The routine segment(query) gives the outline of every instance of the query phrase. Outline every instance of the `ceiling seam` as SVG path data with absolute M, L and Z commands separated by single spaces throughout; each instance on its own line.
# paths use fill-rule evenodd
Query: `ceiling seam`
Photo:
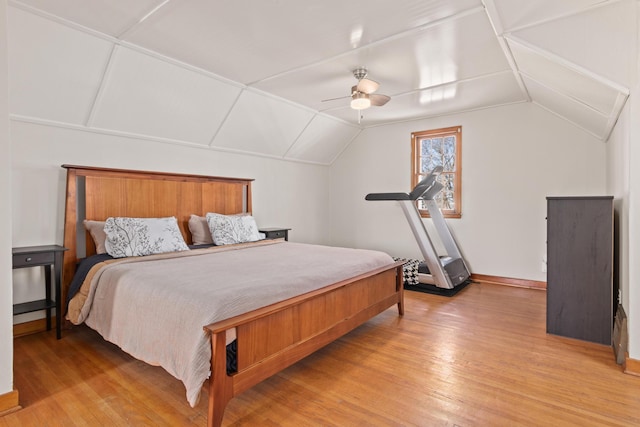
M 228 110 L 223 119 L 220 123 L 218 127 L 214 132 L 207 145 L 210 149 L 215 146 L 213 144 L 219 133 L 228 119 L 231 113 L 236 106 L 242 94 L 246 89 L 242 88 L 238 93 L 235 99 L 228 109 Z
M 531 103 L 541 108 L 560 119 L 574 126 L 603 142 L 605 141 L 602 135 L 599 135 L 575 122 L 566 117 L 561 115 L 554 111 L 539 103 L 534 100 Z
M 575 10 L 557 15 L 511 28 L 506 31 L 511 32 L 516 32 L 531 28 L 577 15 L 594 10 L 599 8 L 606 7 L 619 2 L 623 0 L 606 0 L 599 3 L 579 8 Z
M 467 83 L 488 78 L 499 75 L 504 74 L 511 73 L 511 70 L 503 70 L 461 79 L 454 80 L 447 82 L 403 92 L 391 95 L 392 98 L 396 98 L 414 94 L 425 91 L 430 90 L 446 87 L 453 84 Z M 349 108 L 344 106 L 339 106 L 328 108 L 321 111 L 331 111 L 340 109 L 344 109 Z
M 519 68 L 508 43 L 504 37 L 501 35 L 496 37 L 505 55 L 506 60 L 509 64 L 513 74 L 516 81 L 527 101 L 531 101 L 531 96 L 527 87 L 519 72 Z
M 346 125 L 357 128 L 361 128 L 353 123 L 347 121 L 341 118 L 329 115 L 323 112 L 328 110 L 316 110 L 310 107 L 303 105 L 282 97 L 273 94 L 254 87 L 244 87 L 243 90 L 254 93 L 258 95 L 270 98 L 274 100 L 288 104 L 299 109 L 307 111 L 313 114 L 320 115 L 327 118 L 340 123 Z M 334 107 L 330 110 L 339 109 L 345 109 L 351 107 L 345 106 L 339 107 Z
M 16 114 L 10 114 L 10 119 L 16 121 L 34 124 L 54 127 L 81 131 L 100 134 L 118 136 L 133 139 L 145 140 L 183 145 L 198 147 L 206 149 L 206 145 L 184 140 L 166 138 L 149 135 L 111 129 L 102 128 L 94 126 L 87 126 L 80 124 L 76 124 L 54 120 L 44 119 Z
M 165 62 L 202 75 L 239 88 L 245 88 L 246 85 L 229 79 L 199 67 L 175 59 L 154 51 L 101 32 L 81 25 L 44 11 L 25 4 L 15 0 L 9 0 L 9 4 L 32 14 L 67 27 L 101 39 L 109 42 Z
M 401 32 L 390 35 L 353 49 L 310 63 L 292 68 L 252 82 L 247 83 L 247 86 L 253 86 L 291 73 L 296 72 L 328 62 L 333 61 L 344 56 L 351 55 L 355 52 L 366 49 L 398 39 L 403 38 L 450 21 L 462 18 L 485 10 L 483 6 L 477 6 L 466 10 L 459 12 L 453 14 Z
M 282 156 L 282 158 L 286 158 L 287 155 L 291 150 L 297 143 L 302 135 L 314 120 L 315 120 L 316 114 L 313 114 L 306 124 L 301 130 L 298 134 L 294 140 L 289 146 Z
M 86 119 L 84 123 L 86 127 L 87 126 L 92 126 L 98 106 L 101 102 L 108 84 L 110 75 L 113 68 L 114 57 L 119 46 L 114 44 L 111 50 L 100 80 L 100 83 L 93 99 L 93 101 Z
M 17 0 L 8 0 L 7 4 L 10 6 L 15 7 L 24 11 L 40 17 L 86 33 L 92 35 L 105 39 L 111 42 L 115 42 L 117 39 L 98 31 L 63 18 L 32 6 L 28 5 Z
M 541 86 L 561 96 L 585 107 L 591 111 L 596 113 L 604 117 L 609 117 L 612 111 L 606 112 L 595 108 L 578 98 L 560 89 L 555 88 L 548 85 L 544 83 L 527 73 L 521 71 L 520 74 Z M 620 92 L 617 93 L 620 94 Z
M 340 123 L 357 129 L 361 129 L 361 127 L 356 124 L 347 121 L 343 119 L 338 117 L 332 116 L 321 111 L 316 110 L 312 110 L 315 114 Z M 351 108 L 349 107 L 341 107 L 344 108 Z
M 484 4 L 487 18 L 497 38 L 498 43 L 503 52 L 515 79 L 526 100 L 530 103 L 531 97 L 524 81 L 518 71 L 517 63 L 509 46 L 503 35 L 503 26 L 501 22 L 498 10 L 495 4 L 494 0 L 482 0 L 483 6 Z
M 229 79 L 204 69 L 178 60 L 167 56 L 149 49 L 144 48 L 140 46 L 123 40 L 115 39 L 116 43 L 124 47 L 165 62 L 175 66 L 177 66 L 189 71 L 195 72 L 207 77 L 215 79 L 223 83 L 240 88 L 245 88 L 246 86 L 241 83 Z
M 610 115 L 606 126 L 605 127 L 605 137 L 604 142 L 608 141 L 613 130 L 627 101 L 629 97 L 629 95 L 619 93 L 614 106 L 612 110 L 615 114 Z
M 188 141 L 175 139 L 158 137 L 151 135 L 140 134 L 96 127 L 87 127 L 83 125 L 63 122 L 38 118 L 16 114 L 10 114 L 9 119 L 13 121 L 25 123 L 91 133 L 145 141 L 151 141 L 160 143 L 200 149 L 208 151 L 216 151 L 247 155 L 268 158 L 275 160 L 309 164 L 324 166 L 329 166 L 329 163 L 316 162 L 307 160 L 288 158 L 256 152 L 220 147 L 214 146 L 210 147 L 206 145 Z
M 152 8 L 139 19 L 115 37 L 121 39 L 133 31 L 138 27 L 152 15 L 162 8 L 172 0 L 164 0 L 164 1 Z
M 617 91 L 629 95 L 629 89 L 624 86 L 613 81 L 601 75 L 591 71 L 579 65 L 549 51 L 545 49 L 532 44 L 512 34 L 506 34 L 505 37 L 510 43 L 512 42 L 538 54 L 547 59 L 585 76 L 597 81 Z
M 508 73 L 511 74 L 513 70 L 503 70 L 494 72 L 452 81 L 435 85 L 403 92 L 391 95 L 392 98 L 397 99 L 397 98 L 422 92 L 425 91 L 442 88 L 455 84 L 466 83 L 472 82 Z M 332 111 L 350 108 L 343 106 L 336 106 L 319 111 L 321 112 Z M 527 99 L 528 102 L 531 99 Z
M 378 127 L 396 124 L 425 120 L 455 115 L 462 114 L 489 109 L 502 107 L 504 106 L 521 104 L 530 102 L 525 100 L 516 101 L 506 102 L 498 104 L 488 105 L 462 110 L 460 110 L 449 112 L 444 112 L 436 114 L 410 118 L 393 121 L 386 122 L 382 123 L 377 123 L 366 126 L 364 126 L 363 130 Z
M 329 164 L 329 165 L 333 165 L 334 162 L 341 157 L 341 156 L 353 142 L 363 131 L 364 129 L 360 128 L 358 131 L 338 153 L 334 157 Z
M 280 161 L 285 161 L 295 163 L 299 163 L 315 165 L 324 166 L 331 166 L 327 163 L 317 162 L 307 160 L 291 158 L 283 158 L 279 156 L 275 155 L 264 154 L 264 153 L 248 151 L 223 147 L 215 147 L 211 147 L 211 151 L 216 151 L 237 154 L 267 158 Z
M 244 89 L 255 94 L 266 97 L 285 103 L 303 110 L 305 110 L 313 114 L 323 113 L 305 105 L 300 104 L 290 100 L 256 88 L 254 87 L 247 87 Z M 357 126 L 340 118 L 332 116 L 327 116 L 327 117 L 351 126 Z M 339 108 L 347 108 L 345 107 L 336 107 Z

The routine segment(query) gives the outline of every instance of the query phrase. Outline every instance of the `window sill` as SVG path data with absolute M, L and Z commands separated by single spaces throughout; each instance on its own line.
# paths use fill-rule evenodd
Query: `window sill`
M 446 219 L 460 219 L 462 215 L 461 213 L 447 213 L 443 212 L 443 217 Z M 427 212 L 422 212 L 421 210 L 420 215 L 423 218 L 429 218 L 431 217 L 429 213 Z

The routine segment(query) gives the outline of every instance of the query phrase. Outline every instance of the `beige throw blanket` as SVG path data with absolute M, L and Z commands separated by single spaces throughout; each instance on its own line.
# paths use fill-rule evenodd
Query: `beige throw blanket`
M 94 267 L 83 284 L 81 290 L 70 302 L 68 319 L 77 324 L 84 322 L 97 331 L 107 340 L 119 346 L 134 357 L 153 365 L 159 365 L 184 383 L 188 402 L 194 407 L 197 403 L 202 385 L 209 375 L 211 351 L 209 338 L 202 328 L 206 325 L 296 296 L 369 271 L 393 263 L 393 259 L 385 253 L 375 251 L 330 247 L 271 240 L 253 243 L 109 261 Z

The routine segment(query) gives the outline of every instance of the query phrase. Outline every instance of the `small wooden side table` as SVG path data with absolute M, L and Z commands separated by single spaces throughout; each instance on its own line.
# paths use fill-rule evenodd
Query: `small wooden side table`
M 56 313 L 56 335 L 57 339 L 61 339 L 61 333 L 62 315 L 61 308 L 62 304 L 61 300 L 61 292 L 63 253 L 68 249 L 58 245 L 45 245 L 41 246 L 17 247 L 12 249 L 12 261 L 13 269 L 36 267 L 43 266 L 45 271 L 45 298 L 13 305 L 13 315 L 22 314 L 37 311 L 46 310 L 46 324 L 47 330 L 51 330 L 51 309 L 55 307 Z M 55 300 L 51 297 L 52 287 L 52 265 L 53 267 L 53 286 L 55 294 Z

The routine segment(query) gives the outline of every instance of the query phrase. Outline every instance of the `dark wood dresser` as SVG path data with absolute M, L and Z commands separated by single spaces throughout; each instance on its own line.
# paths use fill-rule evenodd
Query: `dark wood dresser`
M 547 333 L 604 344 L 611 345 L 615 308 L 613 281 L 614 243 L 614 209 L 612 196 L 600 197 L 547 197 Z

